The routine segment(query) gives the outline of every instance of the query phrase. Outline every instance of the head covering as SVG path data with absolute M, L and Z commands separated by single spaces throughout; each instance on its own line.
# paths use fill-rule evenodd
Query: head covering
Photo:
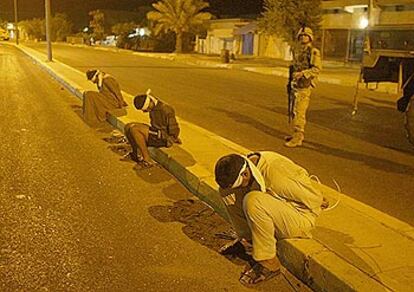
M 243 165 L 239 172 L 237 177 L 236 178 L 236 179 L 231 186 L 232 189 L 236 188 L 241 186 L 243 182 L 243 174 L 246 170 L 248 166 L 248 165 L 247 161 L 244 161 Z
M 298 31 L 297 36 L 297 38 L 298 40 L 301 35 L 305 35 L 309 36 L 309 37 L 312 42 L 314 38 L 312 29 L 308 27 L 303 27 Z
M 95 69 L 91 69 L 93 70 L 88 70 L 86 73 L 87 79 L 94 83 L 97 83 L 98 88 L 101 88 L 103 84 L 103 81 L 104 75 L 107 76 L 104 72 L 100 72 L 102 71 Z
M 158 101 L 155 97 L 150 94 L 151 93 L 151 89 L 148 89 L 146 93 L 146 94 L 137 95 L 134 99 L 134 106 L 138 109 L 144 111 L 145 111 L 149 108 L 150 104 L 150 101 L 153 101 L 156 106 L 158 102 Z
M 97 69 L 91 69 L 86 71 L 86 76 L 88 80 L 92 80 L 95 75 L 98 71 Z
M 136 109 L 142 109 L 147 98 L 147 95 L 145 94 L 141 95 L 138 95 L 134 97 L 134 105 Z
M 215 177 L 216 181 L 220 187 L 224 189 L 240 187 L 243 181 L 242 173 L 248 168 L 249 168 L 253 177 L 260 187 L 261 192 L 265 192 L 266 190 L 265 182 L 262 175 L 256 166 L 246 157 L 241 155 L 235 154 L 230 154 L 219 159 L 215 167 Z

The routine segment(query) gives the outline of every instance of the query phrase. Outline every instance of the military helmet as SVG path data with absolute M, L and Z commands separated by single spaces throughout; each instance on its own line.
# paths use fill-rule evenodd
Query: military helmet
M 313 40 L 313 33 L 311 28 L 307 27 L 303 27 L 300 29 L 299 30 L 297 34 L 297 38 L 298 40 L 301 35 L 308 35 L 312 42 Z

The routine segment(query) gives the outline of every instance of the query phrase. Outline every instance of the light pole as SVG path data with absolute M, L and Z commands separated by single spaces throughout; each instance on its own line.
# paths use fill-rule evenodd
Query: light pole
M 51 11 L 50 0 L 45 0 L 45 13 L 46 31 L 47 50 L 47 61 L 51 62 L 53 58 L 52 57 L 51 35 L 50 22 L 51 15 Z
M 18 15 L 17 10 L 18 12 L 17 5 L 17 0 L 14 0 L 14 14 L 15 22 L 14 27 L 15 37 L 16 45 L 20 44 L 19 43 L 19 39 L 18 22 Z

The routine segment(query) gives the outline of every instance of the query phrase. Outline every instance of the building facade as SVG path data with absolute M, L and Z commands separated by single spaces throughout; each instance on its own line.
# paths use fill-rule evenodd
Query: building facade
M 347 62 L 360 61 L 362 57 L 365 31 L 371 26 L 401 26 L 414 25 L 414 0 L 370 0 L 366 1 L 356 0 L 331 0 L 322 2 L 323 11 L 321 52 L 324 59 L 338 60 Z
M 208 25 L 207 35 L 202 38 L 198 36 L 196 39 L 195 51 L 200 53 L 207 54 L 220 54 L 221 50 L 226 49 L 236 54 L 242 54 L 238 49 L 240 45 L 240 41 L 239 37 L 235 33 L 236 30 L 252 22 L 252 20 L 237 18 L 230 19 L 209 20 Z
M 326 0 L 322 2 L 323 14 L 321 26 L 321 39 L 316 40 L 325 60 L 331 60 L 349 62 L 358 62 L 362 59 L 365 31 L 371 26 L 401 26 L 414 25 L 414 0 Z M 196 51 L 201 53 L 214 54 L 219 54 L 222 49 L 227 49 L 236 55 L 249 55 L 259 57 L 266 57 L 277 58 L 286 60 L 290 58 L 290 49 L 287 43 L 276 36 L 270 36 L 259 31 L 254 20 L 238 19 L 211 20 L 207 34 L 205 39 L 197 39 Z

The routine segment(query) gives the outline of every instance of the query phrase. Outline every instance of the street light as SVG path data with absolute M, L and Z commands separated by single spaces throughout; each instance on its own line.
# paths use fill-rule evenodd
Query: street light
M 51 15 L 51 11 L 50 0 L 45 0 L 45 13 L 46 31 L 47 50 L 47 55 L 48 57 L 47 59 L 50 63 L 52 60 L 52 55 L 51 36 L 50 21 Z
M 14 27 L 15 37 L 16 45 L 20 44 L 19 43 L 19 38 L 18 25 L 18 21 L 17 4 L 17 0 L 14 0 L 14 13 L 15 23 Z
M 369 21 L 365 16 L 361 18 L 359 22 L 359 26 L 362 30 L 363 29 L 367 28 L 369 24 Z

